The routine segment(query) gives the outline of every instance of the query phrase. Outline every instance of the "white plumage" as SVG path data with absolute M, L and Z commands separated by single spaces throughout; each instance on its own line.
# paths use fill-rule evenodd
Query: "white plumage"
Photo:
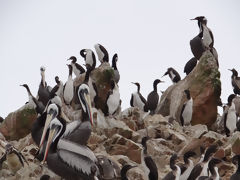
M 191 124 L 192 117 L 193 107 L 193 99 L 191 98 L 192 99 L 188 100 L 182 113 L 182 116 L 184 120 L 184 125 L 188 125 Z
M 139 96 L 138 92 L 136 92 L 132 94 L 133 98 L 133 105 L 134 107 L 138 107 L 139 109 L 143 111 L 144 109 L 145 104 L 143 103 Z
M 235 107 L 235 105 L 233 102 L 228 110 L 228 113 L 226 119 L 227 117 L 226 122 L 226 126 L 229 130 L 231 135 L 234 131 L 235 131 L 237 127 L 236 128 L 237 118 Z
M 113 90 L 112 89 L 112 94 L 110 94 L 107 101 L 108 111 L 110 115 L 113 115 L 117 109 L 119 105 L 120 101 L 120 95 L 118 86 L 115 82 L 115 86 Z

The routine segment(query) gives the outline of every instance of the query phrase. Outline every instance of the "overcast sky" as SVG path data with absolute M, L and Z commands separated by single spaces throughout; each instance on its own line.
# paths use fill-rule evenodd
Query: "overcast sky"
M 226 102 L 227 97 L 232 91 L 230 77 L 232 73 L 226 69 L 235 67 L 240 73 L 240 61 L 239 57 L 240 45 L 240 0 L 218 0 L 184 1 L 136 0 L 91 0 L 85 1 L 75 0 L 43 0 L 39 1 L 33 0 L 0 0 L 0 59 L 1 63 L 0 76 L 0 116 L 5 117 L 9 113 L 21 107 L 28 99 L 26 91 L 20 84 L 27 83 L 35 96 L 40 82 L 40 66 L 44 65 L 46 69 L 46 81 L 51 87 L 55 85 L 54 77 L 58 75 L 62 81 L 66 81 L 68 75 L 67 58 L 73 55 L 78 58 L 78 63 L 83 64 L 84 60 L 79 56 L 79 51 L 84 48 L 94 49 L 94 44 L 100 43 L 107 49 L 111 59 L 114 53 L 118 53 L 118 67 L 121 76 L 119 84 L 123 108 L 129 107 L 129 103 L 132 92 L 136 91 L 136 87 L 131 82 L 140 82 L 142 95 L 146 97 L 152 89 L 152 83 L 157 77 L 167 82 L 158 86 L 163 91 L 172 83 L 168 77 L 161 78 L 168 67 L 174 67 L 184 79 L 183 69 L 186 62 L 193 57 L 190 48 L 189 41 L 198 34 L 198 27 L 196 22 L 189 19 L 202 15 L 208 18 L 208 26 L 213 32 L 215 39 L 215 48 L 218 50 L 222 85 L 222 101 Z

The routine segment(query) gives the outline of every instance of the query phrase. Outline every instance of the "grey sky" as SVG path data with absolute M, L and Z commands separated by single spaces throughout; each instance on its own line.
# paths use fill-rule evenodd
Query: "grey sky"
M 225 103 L 227 98 L 232 91 L 230 79 L 231 73 L 226 69 L 234 67 L 240 72 L 239 60 L 240 24 L 240 1 L 236 0 L 225 1 L 221 0 L 182 1 L 163 1 L 123 0 L 119 1 L 101 0 L 75 1 L 71 0 L 65 1 L 54 0 L 50 1 L 18 0 L 0 0 L 0 58 L 1 62 L 0 79 L 1 84 L 0 97 L 0 116 L 4 117 L 9 113 L 21 107 L 28 99 L 26 91 L 20 84 L 27 83 L 35 96 L 40 82 L 40 73 L 39 69 L 42 64 L 46 67 L 46 80 L 49 85 L 55 86 L 54 78 L 57 74 L 61 80 L 66 81 L 68 75 L 67 58 L 73 55 L 77 57 L 80 64 L 84 62 L 78 52 L 84 48 L 94 49 L 94 44 L 99 43 L 106 47 L 111 57 L 117 52 L 119 57 L 118 66 L 121 77 L 119 85 L 123 108 L 129 107 L 129 102 L 132 92 L 136 91 L 136 87 L 129 82 L 136 81 L 140 82 L 142 94 L 146 97 L 152 89 L 152 84 L 155 79 L 161 77 L 168 67 L 173 66 L 184 79 L 183 69 L 186 62 L 193 56 L 191 52 L 189 42 L 198 32 L 197 22 L 188 20 L 202 14 L 208 18 L 208 25 L 213 32 L 215 39 L 215 48 L 218 50 L 222 85 L 222 98 Z M 169 77 L 161 79 L 167 82 L 158 86 L 160 90 L 165 90 L 171 83 Z

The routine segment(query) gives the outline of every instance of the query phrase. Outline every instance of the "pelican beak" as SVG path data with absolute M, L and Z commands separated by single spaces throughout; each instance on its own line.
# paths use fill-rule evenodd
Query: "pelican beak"
M 41 164 L 44 164 L 46 160 L 49 150 L 51 144 L 54 137 L 56 133 L 57 132 L 55 128 L 54 129 L 50 129 L 47 143 L 45 152 L 43 160 Z
M 41 139 L 39 146 L 40 150 L 42 146 L 45 138 L 48 127 L 51 121 L 51 120 L 55 118 L 57 113 L 55 112 L 57 111 L 52 110 L 51 109 L 47 115 L 43 131 Z
M 90 95 L 85 93 L 84 92 L 84 96 L 86 101 L 86 109 L 90 119 L 91 124 L 94 125 L 93 122 L 92 113 L 92 109 Z
M 62 110 L 61 113 L 61 117 L 68 123 L 72 122 L 71 121 Z

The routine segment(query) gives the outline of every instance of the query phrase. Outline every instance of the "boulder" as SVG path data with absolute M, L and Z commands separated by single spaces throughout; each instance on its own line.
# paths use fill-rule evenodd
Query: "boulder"
M 215 121 L 217 117 L 217 104 L 219 100 L 221 93 L 221 89 L 220 72 L 218 71 L 218 67 L 216 61 L 214 57 L 210 51 L 206 51 L 202 56 L 199 61 L 199 62 L 192 72 L 182 80 L 175 84 L 169 87 L 163 94 L 160 101 L 158 108 L 158 112 L 164 116 L 168 116 L 169 115 L 175 119 L 180 123 L 180 114 L 183 104 L 187 100 L 184 93 L 184 89 L 189 89 L 193 100 L 193 114 L 191 124 L 193 125 L 200 124 L 204 124 L 210 127 Z
M 31 109 L 26 106 L 23 107 L 16 111 L 11 113 L 6 117 L 4 121 L 0 126 L 0 131 L 4 136 L 7 140 L 17 140 L 24 137 L 31 132 L 32 125 L 35 120 L 36 120 L 37 116 L 37 114 L 35 110 L 33 109 Z

